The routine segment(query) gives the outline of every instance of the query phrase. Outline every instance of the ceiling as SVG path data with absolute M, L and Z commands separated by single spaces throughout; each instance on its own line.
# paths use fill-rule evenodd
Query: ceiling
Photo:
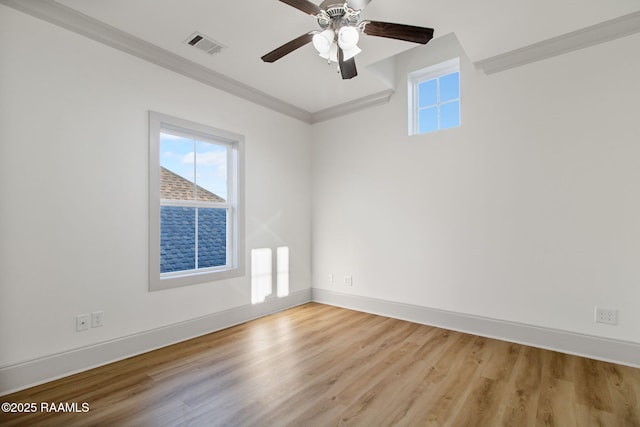
M 411 43 L 363 35 L 359 44 L 363 51 L 356 58 L 359 75 L 351 80 L 341 80 L 335 65 L 330 66 L 318 56 L 312 45 L 305 46 L 274 63 L 263 63 L 261 56 L 294 38 L 318 27 L 315 18 L 277 0 L 64 0 L 55 2 L 149 43 L 308 112 L 313 113 L 391 89 L 388 85 L 367 67 L 416 46 Z M 373 0 L 362 12 L 362 18 L 435 28 L 435 38 L 454 33 L 471 61 L 476 62 L 638 11 L 640 7 L 638 0 L 484 0 Z M 184 43 L 197 30 L 227 47 L 219 53 L 212 56 Z M 53 3 L 54 0 L 22 0 L 37 3 Z

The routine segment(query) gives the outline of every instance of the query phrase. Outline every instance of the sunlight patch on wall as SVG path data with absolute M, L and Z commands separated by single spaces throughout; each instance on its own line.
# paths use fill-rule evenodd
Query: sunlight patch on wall
M 289 295 L 289 247 L 279 247 L 276 249 L 277 263 L 277 297 L 285 297 Z
M 252 249 L 251 254 L 251 300 L 252 304 L 256 304 L 264 302 L 265 298 L 272 294 L 272 252 L 271 248 L 260 248 L 258 249 Z

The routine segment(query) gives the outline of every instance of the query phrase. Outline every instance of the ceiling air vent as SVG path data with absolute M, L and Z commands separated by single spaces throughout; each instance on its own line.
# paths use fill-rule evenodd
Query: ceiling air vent
M 203 51 L 208 54 L 213 55 L 218 53 L 226 47 L 218 42 L 198 32 L 195 32 L 184 42 L 199 49 Z

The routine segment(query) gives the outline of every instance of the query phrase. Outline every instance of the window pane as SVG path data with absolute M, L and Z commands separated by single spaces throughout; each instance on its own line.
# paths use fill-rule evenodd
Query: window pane
M 459 72 L 456 72 L 440 77 L 440 102 L 446 102 L 460 97 L 459 88 Z
M 161 183 L 160 194 L 161 199 L 184 200 L 194 200 L 195 196 L 195 187 L 193 182 L 194 170 L 193 154 L 194 152 L 194 140 L 164 133 L 160 133 L 160 179 Z
M 221 266 L 226 265 L 227 261 L 226 249 L 227 209 L 221 208 L 198 208 L 198 268 L 203 268 Z
M 438 124 L 437 107 L 432 107 L 430 108 L 424 109 L 419 112 L 419 132 L 421 133 L 434 131 L 438 129 Z
M 161 206 L 160 211 L 160 269 L 162 273 L 195 269 L 195 208 L 166 206 Z
M 454 101 L 440 106 L 440 129 L 455 127 L 460 125 L 460 105 L 459 101 Z
M 227 146 L 200 141 L 196 141 L 196 171 L 197 199 L 201 201 L 205 201 L 224 202 L 227 197 Z
M 418 97 L 418 108 L 434 105 L 437 103 L 437 79 L 433 79 L 420 83 L 418 88 L 419 92 Z

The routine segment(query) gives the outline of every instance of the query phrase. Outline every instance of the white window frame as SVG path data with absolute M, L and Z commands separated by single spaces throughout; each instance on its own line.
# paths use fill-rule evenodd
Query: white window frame
M 149 290 L 154 291 L 208 282 L 245 275 L 244 190 L 243 172 L 244 168 L 244 136 L 186 120 L 151 111 L 149 117 Z M 227 226 L 226 265 L 201 269 L 164 273 L 160 272 L 160 206 L 209 207 L 227 209 Z M 180 201 L 172 200 L 160 200 L 160 136 L 161 132 L 226 146 L 227 150 L 227 170 L 228 194 L 225 202 Z
M 419 104 L 419 88 L 420 84 L 426 81 L 434 79 L 456 72 L 460 73 L 460 59 L 457 57 L 429 67 L 409 73 L 408 78 L 408 128 L 410 136 L 425 134 L 420 132 L 419 127 L 419 115 L 420 109 Z M 437 105 L 439 113 L 440 104 L 439 97 L 441 93 L 438 87 L 438 100 Z M 438 127 L 435 131 L 441 130 L 439 122 Z M 462 123 L 460 110 L 460 122 L 459 127 Z M 460 102 L 461 95 L 458 99 Z

